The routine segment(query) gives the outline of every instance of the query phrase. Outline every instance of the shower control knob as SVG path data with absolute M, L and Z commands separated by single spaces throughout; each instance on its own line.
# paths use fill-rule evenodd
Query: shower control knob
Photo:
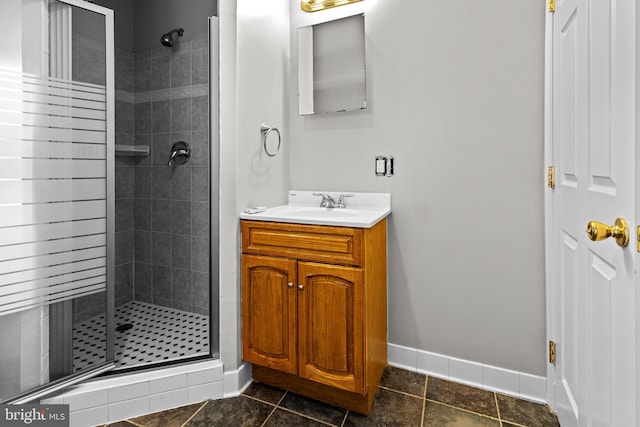
M 174 143 L 171 149 L 170 157 L 168 162 L 168 166 L 173 166 L 174 164 L 181 165 L 186 163 L 189 161 L 191 152 L 189 145 L 183 141 L 179 141 Z

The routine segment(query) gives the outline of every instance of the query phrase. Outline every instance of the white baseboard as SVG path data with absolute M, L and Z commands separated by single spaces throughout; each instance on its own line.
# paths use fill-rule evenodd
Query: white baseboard
M 388 364 L 400 368 L 462 383 L 476 387 L 509 395 L 540 403 L 546 403 L 546 389 L 547 381 L 546 377 L 537 376 L 447 356 L 388 343 Z
M 224 398 L 227 398 L 239 396 L 252 382 L 252 365 L 244 361 L 236 370 L 225 372 L 223 377 L 224 385 Z
M 242 363 L 236 370 L 223 372 L 223 366 L 218 359 L 145 372 L 98 379 L 74 386 L 59 395 L 43 399 L 42 403 L 61 403 L 70 404 L 71 426 L 81 426 L 103 424 L 205 400 L 239 396 L 252 383 L 252 371 L 250 363 Z M 546 404 L 546 378 L 397 345 L 388 344 L 388 364 L 407 370 L 422 373 Z

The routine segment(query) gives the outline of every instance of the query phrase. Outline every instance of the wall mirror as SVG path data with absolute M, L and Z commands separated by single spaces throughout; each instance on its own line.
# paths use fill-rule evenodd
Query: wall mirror
M 352 16 L 305 27 L 298 28 L 298 79 L 299 115 L 358 110 L 366 108 L 366 101 L 364 13 Z

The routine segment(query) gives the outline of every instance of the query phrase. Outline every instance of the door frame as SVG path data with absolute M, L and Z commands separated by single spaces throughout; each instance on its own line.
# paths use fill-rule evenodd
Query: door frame
M 83 0 L 56 0 L 76 7 L 103 15 L 105 20 L 105 68 L 106 104 L 106 169 L 107 173 L 106 186 L 106 225 L 107 243 L 106 247 L 107 263 L 106 278 L 107 282 L 106 289 L 107 304 L 106 309 L 106 362 L 111 364 L 111 370 L 114 366 L 115 352 L 115 343 L 114 328 L 109 326 L 115 323 L 115 138 L 116 134 L 115 115 L 115 12 L 111 9 Z
M 636 351 L 635 381 L 636 391 L 636 399 L 640 398 L 640 337 L 637 336 L 640 331 L 640 275 L 637 270 L 640 269 L 640 194 L 637 193 L 640 191 L 640 6 L 636 1 L 635 28 L 635 62 L 636 66 L 635 75 L 635 165 L 634 169 L 635 177 L 635 189 L 636 193 L 635 202 L 635 216 L 637 224 L 635 230 L 630 230 L 630 244 L 636 245 L 636 250 L 634 251 L 636 272 L 635 277 L 635 291 Z M 640 405 L 636 405 L 636 423 L 640 423 Z
M 553 34 L 554 14 L 548 11 L 546 2 L 544 1 L 545 13 L 544 73 L 544 164 L 541 182 L 545 187 L 544 198 L 545 230 L 545 285 L 546 319 L 546 336 L 548 341 L 553 340 L 553 311 L 553 291 L 552 284 L 553 278 L 552 223 L 553 203 L 552 190 L 547 188 L 548 182 L 547 167 L 553 165 L 553 103 L 553 87 L 552 83 L 553 69 Z M 546 364 L 547 379 L 546 398 L 549 405 L 555 410 L 555 391 L 553 386 L 554 374 L 554 367 L 547 359 Z

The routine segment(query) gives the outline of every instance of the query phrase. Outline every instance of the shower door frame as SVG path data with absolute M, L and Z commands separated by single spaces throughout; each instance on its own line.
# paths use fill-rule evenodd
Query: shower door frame
M 180 364 L 194 363 L 212 360 L 220 359 L 220 290 L 219 239 L 220 227 L 219 214 L 220 192 L 220 166 L 219 159 L 220 145 L 219 130 L 220 126 L 219 119 L 220 106 L 219 101 L 220 82 L 219 75 L 219 51 L 220 25 L 218 16 L 207 16 L 208 52 L 208 124 L 207 128 L 209 149 L 208 175 L 209 189 L 209 287 L 208 342 L 208 352 L 161 360 L 150 361 L 130 366 L 114 366 L 112 370 L 104 372 L 100 375 L 107 378 L 111 376 L 143 372 L 153 370 L 159 370 Z M 115 286 L 113 296 L 113 313 L 115 318 Z
M 84 0 L 56 0 L 57 2 L 104 16 L 105 30 L 105 68 L 106 116 L 106 178 L 106 263 L 106 342 L 105 361 L 93 368 L 78 373 L 74 373 L 54 381 L 42 385 L 0 402 L 4 404 L 24 404 L 112 370 L 115 366 L 114 359 L 114 333 L 115 289 L 114 285 L 115 275 L 115 134 L 115 77 L 114 12 L 107 8 L 99 6 Z
M 209 228 L 210 234 L 209 269 L 209 296 L 210 300 L 209 309 L 209 347 L 211 359 L 220 358 L 220 284 L 219 245 L 220 225 L 219 216 L 220 194 L 220 168 L 219 157 L 220 150 L 219 125 L 219 81 L 219 53 L 220 23 L 219 16 L 209 16 L 208 21 L 209 56 L 208 60 L 209 70 L 208 76 L 209 84 L 209 141 L 209 215 L 210 221 Z

